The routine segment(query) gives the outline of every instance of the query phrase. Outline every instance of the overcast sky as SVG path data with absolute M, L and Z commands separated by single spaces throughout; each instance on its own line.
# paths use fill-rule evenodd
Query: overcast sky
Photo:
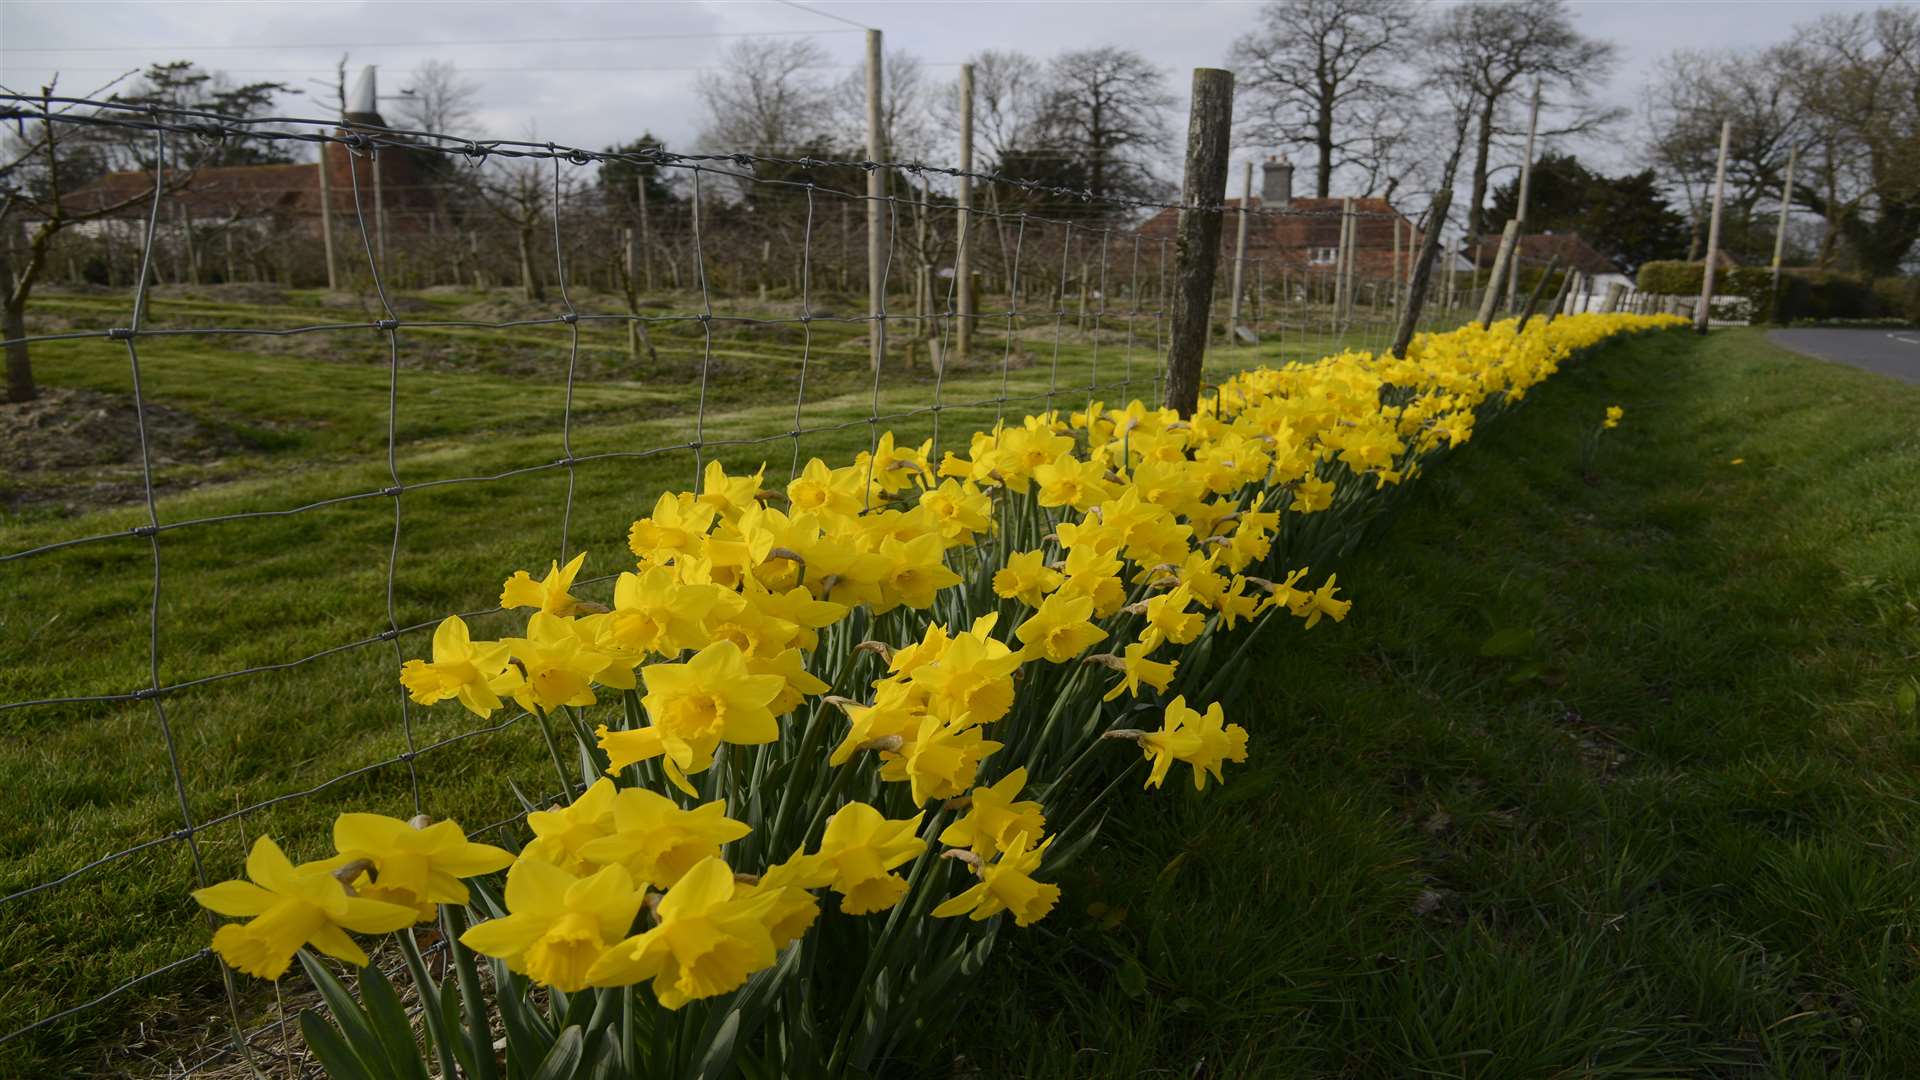
M 432 2 L 328 0 L 261 2 L 88 3 L 83 0 L 0 0 L 0 82 L 15 91 L 35 92 L 57 71 L 62 91 L 78 94 L 151 62 L 186 58 L 244 81 L 277 80 L 307 88 L 319 96 L 286 106 L 301 115 L 324 116 L 332 95 L 309 80 L 332 81 L 334 65 L 345 52 L 353 69 L 378 64 L 382 94 L 399 91 L 416 65 L 431 57 L 451 61 L 482 86 L 480 120 L 486 134 L 519 137 L 534 129 L 542 139 L 596 147 L 652 131 L 673 146 L 688 147 L 703 123 L 694 80 L 718 65 L 734 34 L 812 31 L 844 74 L 861 61 L 865 42 L 853 23 L 885 30 L 888 45 L 920 56 L 935 81 L 950 81 L 960 61 L 983 48 L 1017 49 L 1043 56 L 1062 50 L 1112 44 L 1135 49 L 1169 71 L 1171 88 L 1183 99 L 1178 129 L 1184 131 L 1185 92 L 1192 67 L 1221 65 L 1230 41 L 1249 25 L 1259 4 L 1232 0 L 1027 0 L 992 3 L 821 0 L 800 6 L 771 0 L 720 2 L 595 3 L 528 0 Z M 1758 46 L 1786 40 L 1794 24 L 1828 11 L 1869 10 L 1876 4 L 1836 0 L 1572 0 L 1582 31 L 1619 44 L 1623 61 L 1605 96 L 1613 103 L 1635 105 L 1652 65 L 1674 49 Z M 1586 155 L 1616 167 L 1634 164 L 1631 134 L 1623 131 L 1606 145 L 1582 148 Z

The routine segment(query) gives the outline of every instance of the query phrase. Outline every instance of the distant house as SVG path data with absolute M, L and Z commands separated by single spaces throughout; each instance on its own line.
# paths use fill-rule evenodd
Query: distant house
M 1541 268 L 1551 259 L 1558 257 L 1559 269 L 1576 271 L 1586 276 L 1581 291 L 1567 300 L 1569 311 L 1600 310 L 1611 288 L 1617 285 L 1630 294 L 1634 289 L 1634 280 L 1576 233 L 1548 233 L 1522 235 L 1517 243 L 1523 266 Z M 1497 256 L 1497 244 L 1490 242 L 1480 246 L 1480 264 L 1483 269 L 1491 266 Z
M 1523 266 L 1543 266 L 1550 259 L 1558 257 L 1560 267 L 1591 275 L 1614 274 L 1620 273 L 1613 262 L 1590 245 L 1579 234 L 1546 232 L 1521 236 L 1516 244 Z M 1479 261 L 1482 268 L 1489 268 L 1497 258 L 1498 237 L 1492 237 L 1480 246 Z
M 203 167 L 188 171 L 186 184 L 162 197 L 161 224 L 223 224 L 246 221 L 277 228 L 290 228 L 316 235 L 320 229 L 322 198 L 320 163 Z M 358 207 L 373 228 L 376 198 L 389 228 L 399 231 L 426 228 L 426 218 L 440 206 L 437 194 L 425 180 L 419 152 L 383 146 L 376 162 L 369 156 L 355 157 L 344 144 L 321 143 L 321 160 L 326 164 L 330 204 L 338 222 L 354 221 L 358 181 Z M 110 172 L 65 195 L 62 203 L 82 211 L 123 203 L 151 189 L 153 176 L 146 170 Z M 377 110 L 373 68 L 364 69 L 350 98 L 339 135 L 357 128 L 385 128 L 387 124 Z M 137 199 L 112 216 L 124 222 L 144 220 L 152 211 L 151 205 Z
M 1252 197 L 1247 242 L 1247 259 L 1262 263 L 1270 276 L 1276 269 L 1311 272 L 1331 272 L 1339 261 L 1345 199 L 1295 197 L 1292 192 L 1294 166 L 1284 158 L 1269 158 L 1262 166 L 1261 193 Z M 1368 196 L 1350 199 L 1354 216 L 1354 263 L 1357 276 L 1364 278 L 1406 273 L 1423 235 L 1386 199 Z M 1245 201 L 1241 198 L 1226 199 L 1225 226 L 1222 231 L 1223 257 L 1232 259 L 1237 241 L 1238 213 Z M 1161 209 L 1141 227 L 1142 235 L 1171 238 L 1176 234 L 1177 209 Z

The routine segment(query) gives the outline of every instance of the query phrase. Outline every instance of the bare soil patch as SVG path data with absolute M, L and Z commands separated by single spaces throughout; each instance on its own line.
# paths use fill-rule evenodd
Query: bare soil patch
M 45 387 L 34 402 L 0 404 L 0 508 L 12 514 L 31 509 L 71 512 L 136 501 L 143 496 L 140 427 L 132 396 L 87 390 Z M 163 470 L 179 465 L 208 466 L 257 448 L 242 431 L 163 405 L 145 404 L 146 436 L 158 488 L 192 486 L 195 481 Z

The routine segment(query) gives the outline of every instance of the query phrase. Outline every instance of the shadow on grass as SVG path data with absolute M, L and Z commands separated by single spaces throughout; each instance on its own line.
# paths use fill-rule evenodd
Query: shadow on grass
M 1920 902 L 1913 887 L 1920 816 L 1911 781 L 1920 753 L 1912 696 L 1920 648 L 1920 393 L 1869 375 L 1794 358 L 1747 331 L 1706 339 L 1661 334 L 1607 348 L 1574 366 L 1428 476 L 1391 528 L 1338 568 L 1356 603 L 1345 625 L 1277 632 L 1227 710 L 1254 733 L 1248 765 L 1202 796 L 1182 784 L 1121 802 L 1098 847 L 1069 870 L 1061 913 L 996 956 L 977 998 L 980 1017 L 955 1053 L 981 1076 L 1309 1076 L 1905 1075 L 1920 1055 Z M 1625 425 L 1602 437 L 1592 478 L 1580 475 L 1580 444 L 1612 403 L 1626 407 Z

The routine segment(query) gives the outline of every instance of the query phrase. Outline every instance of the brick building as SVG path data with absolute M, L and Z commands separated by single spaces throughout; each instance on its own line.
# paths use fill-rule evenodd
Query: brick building
M 1252 197 L 1247 242 L 1247 259 L 1261 262 L 1270 274 L 1276 269 L 1331 272 L 1338 261 L 1345 199 L 1297 197 L 1292 194 L 1294 166 L 1284 158 L 1269 157 L 1262 165 L 1260 192 Z M 1367 196 L 1350 199 L 1354 215 L 1354 260 L 1356 276 L 1365 279 L 1406 273 L 1421 238 L 1413 223 L 1383 198 Z M 1236 247 L 1239 223 L 1237 213 L 1245 199 L 1227 198 L 1222 240 L 1223 258 L 1232 259 Z M 1175 236 L 1178 210 L 1162 209 L 1142 226 L 1144 236 Z
M 327 168 L 327 198 L 338 224 L 355 221 L 357 180 L 359 208 L 372 229 L 376 229 L 376 202 L 388 228 L 398 233 L 426 229 L 430 216 L 445 206 L 440 192 L 428 180 L 430 172 L 424 153 L 383 146 L 377 160 L 365 154 L 357 157 L 343 143 L 321 143 L 320 161 L 309 163 L 205 167 L 190 169 L 188 182 L 162 198 L 161 222 L 219 225 L 242 222 L 318 235 L 321 225 L 322 189 L 320 169 Z M 144 170 L 110 172 L 64 196 L 64 204 L 83 211 L 120 203 L 151 190 L 152 173 Z M 387 127 L 378 110 L 372 68 L 362 70 L 338 133 Z M 122 220 L 143 220 L 152 208 L 138 200 L 115 215 Z

